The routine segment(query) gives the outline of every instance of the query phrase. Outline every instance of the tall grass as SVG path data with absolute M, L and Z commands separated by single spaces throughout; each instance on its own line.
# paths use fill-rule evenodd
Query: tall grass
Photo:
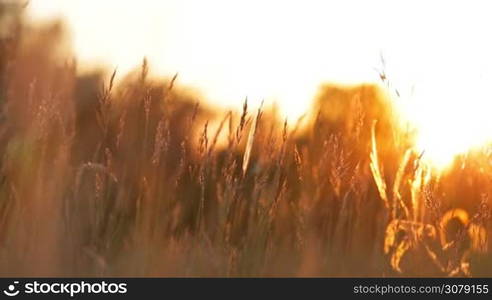
M 329 85 L 322 87 L 311 113 L 306 116 L 303 126 L 293 120 L 283 120 L 268 106 L 251 112 L 246 100 L 241 112 L 212 109 L 196 95 L 179 85 L 179 76 L 166 80 L 151 79 L 147 62 L 119 83 L 115 83 L 116 72 L 106 77 L 98 73 L 79 75 L 75 61 L 64 59 L 55 50 L 61 35 L 60 27 L 55 25 L 47 28 L 24 29 L 4 43 L 12 43 L 0 52 L 2 109 L 0 125 L 0 271 L 3 276 L 429 276 L 490 276 L 492 257 L 489 252 L 490 210 L 488 199 L 491 186 L 490 154 L 483 152 L 459 158 L 447 173 L 437 174 L 420 161 L 420 155 L 411 149 L 411 137 L 400 131 L 383 88 L 372 85 L 345 87 Z

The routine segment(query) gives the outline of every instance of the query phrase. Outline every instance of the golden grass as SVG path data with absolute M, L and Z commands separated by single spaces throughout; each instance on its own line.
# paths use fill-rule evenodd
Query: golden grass
M 195 95 L 179 85 L 179 76 L 166 80 L 151 79 L 147 62 L 119 83 L 115 83 L 115 73 L 109 76 L 100 74 L 78 75 L 75 61 L 61 62 L 50 51 L 61 37 L 57 26 L 33 29 L 23 28 L 0 53 L 0 92 L 2 113 L 0 119 L 0 270 L 2 276 L 491 276 L 492 258 L 489 250 L 491 169 L 486 167 L 491 154 L 479 153 L 463 157 L 444 174 L 434 174 L 411 148 L 411 138 L 397 131 L 390 106 L 378 86 L 364 85 L 351 87 L 323 86 L 304 127 L 299 120 L 292 130 L 271 108 L 263 107 L 251 114 L 246 100 L 241 113 L 210 108 Z

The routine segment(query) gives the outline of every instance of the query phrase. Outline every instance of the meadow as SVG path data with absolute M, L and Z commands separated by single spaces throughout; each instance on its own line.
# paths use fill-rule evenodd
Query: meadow
M 0 43 L 0 276 L 211 276 L 215 277 L 330 276 L 357 277 L 418 276 L 492 276 L 492 258 L 488 236 L 491 231 L 489 196 L 492 191 L 492 155 L 486 148 L 458 156 L 446 170 L 436 170 L 422 160 L 422 154 L 413 148 L 413 133 L 402 129 L 391 102 L 392 94 L 383 72 L 380 85 L 364 84 L 352 86 L 323 84 L 309 113 L 298 121 L 281 118 L 274 105 L 251 109 L 246 99 L 242 111 L 229 111 L 211 106 L 190 88 L 179 84 L 179 75 L 165 79 L 150 76 L 152 66 L 143 59 L 142 66 L 115 83 L 116 71 L 79 74 L 76 60 L 69 53 L 62 25 L 55 23 L 34 28 L 18 24 Z

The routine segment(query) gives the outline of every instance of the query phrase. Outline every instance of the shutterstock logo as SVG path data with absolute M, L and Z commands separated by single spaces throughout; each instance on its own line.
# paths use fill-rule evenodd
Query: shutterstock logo
M 20 291 L 16 289 L 16 285 L 20 282 L 18 281 L 14 281 L 12 285 L 11 283 L 7 288 L 7 289 L 3 291 L 4 294 L 8 296 L 14 296 L 18 295 Z
M 77 282 L 68 282 L 63 283 L 59 282 L 42 282 L 36 281 L 26 282 L 22 285 L 19 285 L 19 281 L 14 281 L 13 284 L 9 284 L 7 288 L 3 291 L 5 295 L 11 297 L 16 296 L 20 293 L 27 294 L 65 294 L 73 297 L 78 294 L 127 294 L 127 283 L 109 283 L 105 281 L 97 282 L 87 282 L 83 281 Z

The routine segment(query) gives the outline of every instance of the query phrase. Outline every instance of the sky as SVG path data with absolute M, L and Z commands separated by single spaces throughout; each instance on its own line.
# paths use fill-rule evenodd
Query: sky
M 369 1 L 347 0 L 320 1 L 304 0 L 249 0 L 245 1 L 209 0 L 134 0 L 30 0 L 29 17 L 34 22 L 60 16 L 69 24 L 77 57 L 88 66 L 102 63 L 123 73 L 141 64 L 142 58 L 147 57 L 155 74 L 169 76 L 179 73 L 179 83 L 197 88 L 210 102 L 229 107 L 239 107 L 247 96 L 252 105 L 265 101 L 277 101 L 284 115 L 290 118 L 297 118 L 307 110 L 320 84 L 324 82 L 353 83 L 380 81 L 377 70 L 381 68 L 381 56 L 384 57 L 386 72 L 393 85 L 400 93 L 399 105 L 407 116 L 421 131 L 420 147 L 443 159 L 445 151 L 457 153 L 492 139 L 492 123 L 489 119 L 492 98 L 489 86 L 492 81 L 492 43 L 490 37 L 491 22 L 489 1 L 401 1 L 377 0 Z

